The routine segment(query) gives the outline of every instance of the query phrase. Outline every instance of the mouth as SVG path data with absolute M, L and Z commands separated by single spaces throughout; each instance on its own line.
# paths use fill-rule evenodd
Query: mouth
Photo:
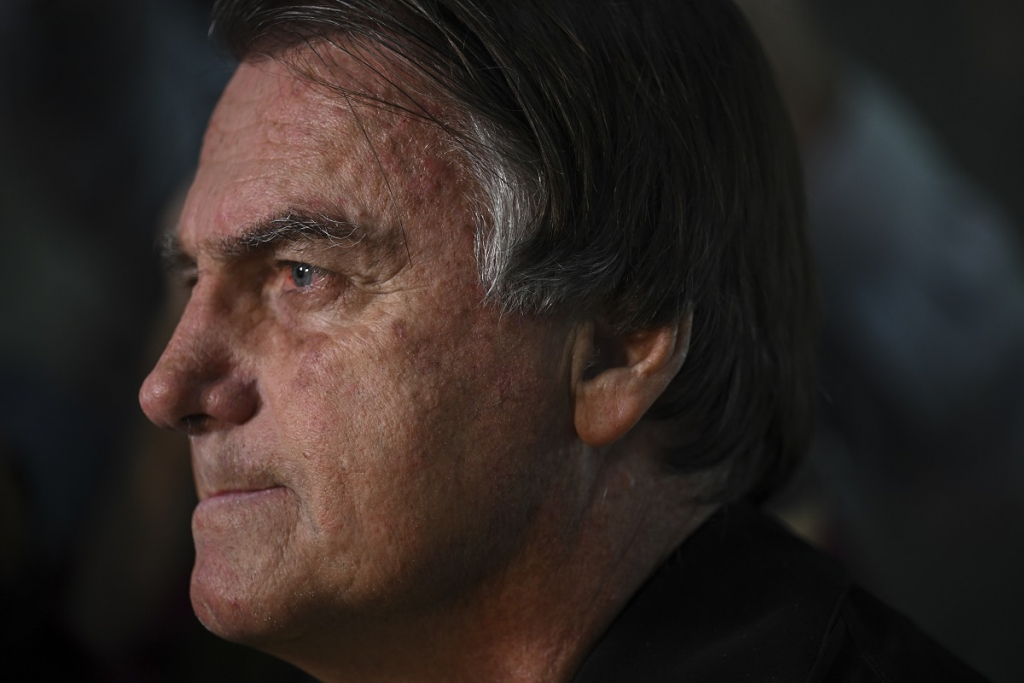
M 208 509 L 226 506 L 240 506 L 268 502 L 284 494 L 286 490 L 285 486 L 276 485 L 262 488 L 226 489 L 216 491 L 202 498 L 199 504 L 198 508 Z

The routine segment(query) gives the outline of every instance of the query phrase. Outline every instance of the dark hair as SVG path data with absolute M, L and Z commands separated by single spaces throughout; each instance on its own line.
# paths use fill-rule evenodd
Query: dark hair
M 329 41 L 374 67 L 403 93 L 426 91 L 461 114 L 461 121 L 439 121 L 463 144 L 482 187 L 482 222 L 477 237 L 481 275 L 492 299 L 518 312 L 581 311 L 599 315 L 619 334 L 693 316 L 691 346 L 684 368 L 645 418 L 677 423 L 665 460 L 681 473 L 721 467 L 713 498 L 762 498 L 779 486 L 801 459 L 809 443 L 818 295 L 804 228 L 802 185 L 794 138 L 763 53 L 743 17 L 729 0 L 218 0 L 212 32 L 240 59 L 284 58 L 289 48 Z M 431 116 L 411 98 L 388 104 Z

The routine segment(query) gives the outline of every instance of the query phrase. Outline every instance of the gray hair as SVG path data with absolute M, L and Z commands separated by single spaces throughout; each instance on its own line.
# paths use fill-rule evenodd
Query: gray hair
M 694 316 L 688 361 L 645 419 L 671 421 L 673 438 L 665 448 L 665 462 L 682 473 L 717 468 L 724 473 L 718 498 L 763 498 L 781 484 L 803 456 L 809 440 L 817 321 L 817 292 L 804 225 L 802 185 L 794 138 L 763 53 L 738 10 L 725 0 L 220 0 L 214 9 L 215 32 L 241 60 L 263 54 L 280 60 L 290 47 L 341 40 L 389 61 L 385 76 L 407 100 L 377 104 L 408 110 L 444 126 L 463 148 L 479 186 L 477 256 L 488 297 L 510 311 L 531 314 L 562 312 L 599 318 L 617 335 Z M 417 102 L 414 91 L 441 98 L 456 114 L 452 121 L 440 121 Z

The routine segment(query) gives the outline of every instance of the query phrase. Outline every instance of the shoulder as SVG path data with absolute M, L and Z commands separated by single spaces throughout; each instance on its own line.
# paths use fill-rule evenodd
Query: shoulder
M 605 633 L 583 665 L 574 683 L 701 681 L 833 681 L 901 683 L 905 681 L 983 681 L 918 630 L 912 624 L 851 583 L 845 571 L 835 561 L 796 538 L 775 521 L 748 506 L 734 504 L 716 513 L 651 576 Z
M 859 587 L 853 585 L 837 610 L 837 617 L 823 640 L 821 651 L 808 681 L 836 681 L 894 683 L 917 681 L 981 682 L 985 679 L 958 660 L 922 632 L 911 622 Z

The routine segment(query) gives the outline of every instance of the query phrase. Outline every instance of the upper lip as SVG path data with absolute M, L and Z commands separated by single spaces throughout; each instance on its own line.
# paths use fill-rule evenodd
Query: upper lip
M 213 496 L 230 493 L 253 492 L 282 486 L 266 459 L 262 458 L 255 460 L 249 457 L 242 448 L 226 445 L 222 448 L 198 451 L 194 443 L 192 460 L 196 489 L 200 500 Z

